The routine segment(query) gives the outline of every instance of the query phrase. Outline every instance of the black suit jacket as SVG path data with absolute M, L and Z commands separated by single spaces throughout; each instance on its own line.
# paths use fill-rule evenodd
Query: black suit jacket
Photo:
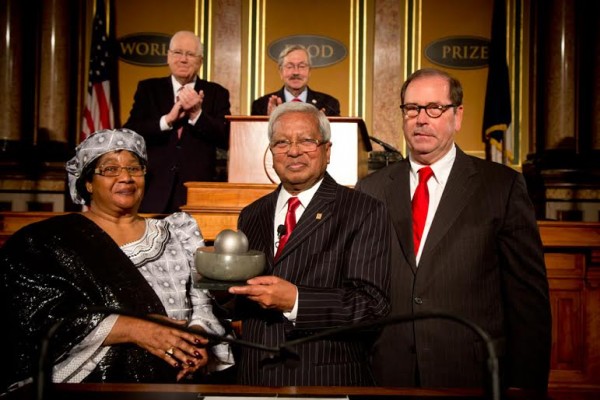
M 336 98 L 324 93 L 314 91 L 307 87 L 307 102 L 312 104 L 319 109 L 324 109 L 327 116 L 340 116 L 340 103 Z M 284 87 L 283 87 L 278 91 L 267 94 L 253 101 L 251 111 L 251 115 L 267 115 L 267 111 L 269 98 L 273 95 L 276 95 L 284 101 L 285 100 Z
M 385 222 L 385 209 L 384 204 L 368 196 L 338 184 L 327 174 L 321 185 L 299 220 L 279 258 L 275 262 L 273 251 L 274 235 L 273 231 L 275 210 L 279 188 L 274 192 L 254 202 L 242 210 L 237 227 L 248 236 L 250 248 L 264 252 L 267 260 L 265 275 L 276 275 L 296 285 L 300 294 L 296 323 L 289 322 L 280 311 L 262 309 L 255 304 L 242 298 L 238 299 L 238 310 L 243 312 L 243 339 L 275 348 L 288 340 L 307 337 L 322 330 L 377 319 L 386 315 L 389 310 L 389 249 L 387 245 L 389 238 L 389 226 Z M 374 381 L 367 360 L 371 334 L 355 335 L 307 342 L 293 349 L 300 357 L 297 369 L 269 362 L 268 354 L 243 348 L 238 366 L 239 382 L 243 384 L 276 386 L 303 385 L 372 385 Z
M 409 176 L 410 166 L 408 159 L 395 163 L 365 178 L 357 184 L 357 188 L 386 202 L 395 234 L 392 241 L 392 314 L 409 315 L 416 312 L 445 311 L 471 320 L 499 341 L 505 385 L 529 388 L 545 388 L 548 380 L 551 339 L 551 318 L 548 289 L 542 246 L 534 213 L 522 175 L 505 166 L 468 156 L 457 148 L 457 155 L 425 243 L 418 268 L 413 249 Z M 373 366 L 379 385 L 438 387 L 482 386 L 487 354 L 480 340 L 467 329 L 450 321 L 432 320 L 386 327 L 373 353 Z
M 129 118 L 124 127 L 134 130 L 145 138 L 147 147 L 149 161 L 146 179 L 146 190 L 140 212 L 163 213 L 170 213 L 178 210 L 180 206 L 185 204 L 187 195 L 184 182 L 193 181 L 214 181 L 216 177 L 216 147 L 227 149 L 229 141 L 229 124 L 225 117 L 230 114 L 229 91 L 218 84 L 199 79 L 196 80 L 195 91 L 204 90 L 204 97 L 201 114 L 195 125 L 190 125 L 187 119 L 178 121 L 170 131 L 160 131 L 160 118 L 172 109 L 174 102 L 173 85 L 170 77 L 148 79 L 139 82 L 134 98 L 134 102 Z M 177 131 L 183 125 L 183 132 L 179 140 Z

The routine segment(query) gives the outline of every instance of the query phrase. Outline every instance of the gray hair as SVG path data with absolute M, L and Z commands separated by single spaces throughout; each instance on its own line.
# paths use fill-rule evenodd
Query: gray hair
M 196 49 L 197 47 L 196 54 L 197 55 L 203 58 L 203 44 L 200 39 L 195 33 L 191 31 L 187 31 L 183 30 L 184 31 L 179 31 L 177 32 L 171 37 L 169 45 L 169 50 L 173 50 L 173 43 L 175 38 L 176 40 L 176 37 L 183 36 L 193 36 L 197 42 Z
M 301 113 L 309 115 L 313 118 L 318 125 L 323 141 L 327 142 L 330 141 L 331 133 L 330 123 L 326 115 L 321 111 L 311 104 L 302 102 L 285 102 L 274 109 L 270 116 L 268 126 L 268 138 L 271 142 L 274 132 L 274 127 L 280 117 L 288 113 Z
M 306 53 L 308 62 L 308 66 L 312 67 L 311 56 L 306 47 L 302 45 L 298 44 L 293 44 L 295 45 L 290 45 L 285 47 L 280 53 L 278 57 L 278 68 L 282 68 L 284 60 L 285 57 L 290 53 L 294 51 L 299 50 L 303 51 Z

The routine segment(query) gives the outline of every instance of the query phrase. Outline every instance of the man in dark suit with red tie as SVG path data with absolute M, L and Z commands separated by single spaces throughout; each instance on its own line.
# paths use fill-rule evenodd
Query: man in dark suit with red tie
M 389 312 L 389 227 L 383 202 L 338 184 L 326 171 L 331 149 L 329 120 L 320 110 L 306 103 L 290 102 L 278 106 L 270 116 L 268 131 L 274 169 L 282 182 L 275 191 L 244 208 L 239 217 L 238 228 L 247 235 L 250 248 L 264 252 L 267 260 L 265 275 L 248 280 L 246 285 L 229 288 L 230 293 L 237 295 L 237 308 L 242 321 L 242 339 L 271 347 L 277 347 L 292 339 L 304 339 L 308 341 L 291 349 L 299 358 L 296 368 L 280 361 L 266 353 L 243 348 L 238 363 L 238 384 L 280 386 L 299 385 L 323 386 L 334 385 L 374 385 L 374 380 L 366 359 L 374 333 L 357 333 L 317 340 L 308 340 L 310 336 L 327 329 L 380 319 Z
M 357 189 L 386 202 L 393 230 L 391 259 L 392 277 L 392 315 L 406 315 L 439 311 L 462 317 L 478 325 L 495 339 L 500 360 L 502 386 L 545 391 L 548 382 L 551 340 L 551 318 L 548 287 L 542 247 L 534 212 L 522 175 L 506 166 L 466 155 L 454 142 L 454 135 L 460 130 L 463 116 L 462 89 L 461 83 L 440 69 L 421 69 L 412 74 L 403 85 L 401 92 L 404 136 L 410 150 L 409 157 L 374 173 L 357 183 Z M 482 387 L 487 376 L 486 349 L 480 338 L 464 326 L 445 320 L 427 320 L 385 327 L 373 354 L 373 366 L 378 385 L 387 386 L 458 387 Z
M 338 100 L 332 96 L 325 93 L 314 91 L 309 88 L 308 84 L 311 72 L 311 58 L 307 49 L 301 45 L 293 45 L 285 48 L 280 54 L 278 60 L 278 65 L 280 77 L 284 84 L 280 91 L 269 93 L 253 101 L 251 109 L 251 115 L 270 115 L 273 110 L 279 105 L 286 102 L 292 101 L 309 103 L 321 110 L 328 116 L 340 116 L 340 104 Z
M 216 164 L 216 148 L 227 149 L 229 144 L 229 124 L 225 117 L 230 114 L 229 91 L 218 84 L 200 79 L 197 75 L 203 60 L 203 47 L 197 35 L 188 31 L 180 31 L 173 35 L 170 43 L 167 60 L 171 71 L 171 76 L 144 80 L 139 82 L 134 98 L 134 102 L 128 121 L 123 125 L 145 137 L 149 161 L 146 178 L 146 192 L 139 212 L 168 213 L 178 211 L 180 207 L 186 203 L 187 195 L 184 183 L 190 181 L 213 181 L 217 179 Z

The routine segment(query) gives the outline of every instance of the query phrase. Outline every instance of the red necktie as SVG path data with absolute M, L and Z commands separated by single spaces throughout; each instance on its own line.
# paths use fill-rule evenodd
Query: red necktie
M 433 170 L 428 166 L 418 170 L 419 178 L 419 182 L 414 194 L 412 201 L 413 229 L 414 252 L 417 256 L 427 216 L 429 203 L 429 194 L 427 185 L 427 181 L 433 176 Z
M 297 98 L 292 99 L 293 102 L 302 102 L 302 100 L 296 97 Z
M 291 197 L 288 201 L 288 208 L 287 213 L 285 219 L 285 233 L 280 237 L 275 258 L 276 260 L 281 253 L 291 234 L 296 225 L 296 218 L 295 214 L 296 210 L 300 204 L 300 200 L 296 197 Z

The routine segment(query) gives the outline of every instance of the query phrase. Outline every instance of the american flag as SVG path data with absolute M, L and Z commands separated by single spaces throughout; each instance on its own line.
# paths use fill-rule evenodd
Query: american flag
M 103 129 L 110 129 L 114 127 L 114 118 L 113 105 L 111 101 L 111 85 L 110 80 L 112 56 L 111 55 L 111 43 L 109 39 L 109 30 L 107 24 L 105 2 L 104 0 L 96 0 L 96 9 L 93 21 L 88 82 L 88 87 L 81 129 L 80 140 L 83 140 L 96 130 Z
M 512 117 L 509 73 L 506 55 L 506 0 L 494 0 L 489 57 L 489 63 L 483 123 L 483 140 L 486 144 L 486 158 L 492 161 L 507 164 L 513 160 L 512 141 L 510 126 Z

